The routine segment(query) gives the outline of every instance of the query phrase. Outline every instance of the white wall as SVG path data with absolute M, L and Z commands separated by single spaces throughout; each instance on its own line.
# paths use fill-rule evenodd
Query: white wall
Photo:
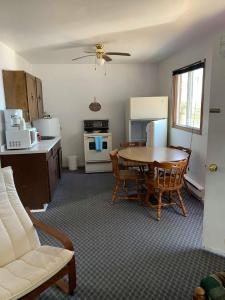
M 79 164 L 82 165 L 84 160 L 83 153 L 83 125 L 82 121 L 85 119 L 109 119 L 113 142 L 113 148 L 118 147 L 120 142 L 124 141 L 125 137 L 125 101 L 132 96 L 153 96 L 158 95 L 158 69 L 156 65 L 138 64 L 107 64 L 107 76 L 104 75 L 104 67 L 98 67 L 95 72 L 93 65 L 83 64 L 69 64 L 65 65 L 61 64 L 57 65 L 47 64 L 49 65 L 33 65 L 33 73 L 42 79 L 43 84 L 44 106 L 46 111 L 51 113 L 55 116 L 59 117 L 62 127 L 62 141 L 64 164 L 66 164 L 65 157 L 72 154 L 78 155 L 79 159 Z M 88 107 L 93 98 L 95 95 L 103 107 L 100 112 L 91 112 Z
M 170 117 L 171 115 L 172 93 L 172 71 L 190 64 L 203 59 L 206 59 L 205 87 L 204 96 L 203 130 L 201 135 L 194 134 L 178 129 L 172 128 L 170 119 L 170 130 L 169 143 L 173 145 L 180 145 L 186 147 L 191 147 L 193 151 L 191 156 L 190 165 L 189 176 L 198 183 L 203 186 L 205 185 L 205 166 L 207 151 L 208 122 L 209 114 L 210 90 L 212 55 L 212 37 L 199 41 L 190 47 L 170 57 L 159 64 L 159 72 L 160 94 L 170 95 L 169 96 Z
M 2 75 L 2 71 L 3 69 L 16 70 L 24 70 L 28 72 L 32 72 L 32 66 L 26 61 L 21 57 L 18 55 L 11 49 L 2 43 L 0 41 L 0 145 L 3 143 L 4 139 L 4 134 L 3 130 L 4 126 L 3 121 L 3 115 L 2 110 L 6 109 L 5 108 L 5 100 L 3 82 Z

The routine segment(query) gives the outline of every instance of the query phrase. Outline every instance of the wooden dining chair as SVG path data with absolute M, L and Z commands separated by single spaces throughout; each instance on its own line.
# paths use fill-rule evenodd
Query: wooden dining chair
M 186 216 L 186 209 L 180 192 L 183 182 L 183 178 L 187 165 L 187 160 L 183 160 L 178 162 L 172 162 L 160 163 L 155 161 L 152 165 L 154 172 L 154 178 L 147 176 L 146 184 L 147 186 L 147 191 L 145 201 L 146 206 L 152 207 L 156 208 L 157 214 L 157 219 L 159 222 L 161 215 L 161 208 L 165 206 L 178 205 L 181 209 L 184 216 Z M 154 205 L 149 202 L 149 198 L 153 193 L 157 199 L 157 203 L 158 204 Z M 163 196 L 165 192 L 169 192 L 169 202 L 163 202 Z M 177 203 L 176 199 L 172 197 L 175 192 L 178 199 Z
M 192 151 L 190 148 L 186 148 L 181 146 L 176 146 L 170 145 L 169 148 L 170 148 L 182 151 L 188 154 L 187 161 L 187 166 L 184 174 L 188 173 L 187 172 L 187 169 L 189 164 L 190 158 Z M 186 190 L 190 197 L 191 195 L 192 197 L 192 194 L 189 188 L 186 180 L 184 176 L 183 180 L 184 186 Z
M 115 183 L 112 196 L 112 200 L 113 204 L 117 199 L 139 200 L 141 200 L 141 192 L 140 194 L 141 185 L 144 181 L 144 177 L 136 170 L 131 169 L 121 170 L 119 166 L 118 159 L 118 151 L 117 149 L 110 152 L 110 156 L 112 163 L 112 167 L 115 179 Z M 129 195 L 128 192 L 129 192 L 128 187 L 128 183 L 133 183 L 135 187 L 136 195 Z M 120 198 L 119 195 L 122 191 L 123 194 Z
M 123 165 L 126 169 L 131 168 L 139 168 L 140 171 L 143 175 L 145 171 L 145 168 L 148 166 L 145 164 L 139 163 L 126 160 L 123 160 Z M 146 142 L 136 141 L 130 141 L 132 142 L 128 142 L 120 143 L 120 147 L 122 148 L 135 147 L 144 147 L 146 146 Z

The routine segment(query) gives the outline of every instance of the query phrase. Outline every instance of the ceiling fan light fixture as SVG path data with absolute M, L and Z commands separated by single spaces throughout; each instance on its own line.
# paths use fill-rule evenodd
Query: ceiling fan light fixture
M 101 66 L 104 65 L 105 61 L 103 58 L 98 58 L 96 59 L 97 65 Z
M 85 57 L 91 56 L 95 56 L 96 57 L 95 61 L 95 65 L 97 65 L 101 66 L 105 65 L 105 62 L 107 62 L 107 63 L 112 61 L 111 55 L 122 56 L 131 56 L 131 54 L 130 53 L 122 52 L 105 52 L 103 44 L 96 44 L 95 47 L 96 48 L 95 51 L 83 51 L 89 55 L 86 55 L 72 59 L 73 61 L 81 59 Z

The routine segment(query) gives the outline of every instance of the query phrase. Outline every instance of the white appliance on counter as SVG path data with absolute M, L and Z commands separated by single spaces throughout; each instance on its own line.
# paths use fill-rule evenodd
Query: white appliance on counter
M 84 120 L 84 146 L 85 168 L 85 173 L 104 172 L 108 172 L 112 171 L 112 164 L 110 158 L 110 153 L 112 150 L 112 134 L 108 132 L 109 126 L 109 120 Z M 97 140 L 100 136 L 101 146 L 101 150 L 97 149 Z
M 30 148 L 35 145 L 38 141 L 37 136 L 37 132 L 36 128 L 26 128 L 26 126 L 25 122 L 23 118 L 22 110 L 18 109 L 6 109 L 8 110 L 4 110 L 5 126 L 6 145 L 8 150 L 15 149 L 23 149 Z
M 36 144 L 37 142 L 37 132 L 36 128 L 28 128 L 30 129 L 20 130 L 6 130 L 6 143 L 7 149 L 11 149 L 9 150 L 16 149 L 23 149 L 30 148 Z
M 60 137 L 61 135 L 61 129 L 60 122 L 58 118 L 43 118 L 41 119 L 40 119 L 33 121 L 33 124 L 37 130 L 40 134 L 42 136 L 56 137 Z
M 168 97 L 164 96 L 160 97 L 133 97 L 128 100 L 126 110 L 126 141 L 135 141 L 146 142 L 147 145 L 153 147 L 160 147 L 167 146 L 167 137 L 168 115 Z

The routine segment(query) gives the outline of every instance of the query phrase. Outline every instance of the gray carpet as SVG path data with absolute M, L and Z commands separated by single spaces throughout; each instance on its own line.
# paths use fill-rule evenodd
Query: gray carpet
M 194 288 L 198 285 L 201 278 L 211 272 L 225 269 L 225 258 L 204 251 L 201 246 L 203 205 L 198 201 L 185 195 L 185 202 L 188 209 L 188 215 L 185 219 L 176 208 L 165 208 L 162 212 L 161 222 L 157 222 L 155 218 L 155 211 L 145 208 L 138 203 L 122 201 L 113 206 L 111 202 L 111 194 L 113 183 L 112 174 L 87 174 L 65 171 L 56 191 L 55 196 L 46 213 L 35 214 L 45 222 L 63 231 L 70 236 L 74 243 L 77 265 L 77 288 L 73 297 L 64 295 L 61 291 L 54 287 L 49 289 L 40 296 L 39 300 L 47 299 L 116 300 L 145 300 L 174 300 L 191 299 Z M 44 243 L 57 245 L 58 244 L 42 234 L 40 240 Z

